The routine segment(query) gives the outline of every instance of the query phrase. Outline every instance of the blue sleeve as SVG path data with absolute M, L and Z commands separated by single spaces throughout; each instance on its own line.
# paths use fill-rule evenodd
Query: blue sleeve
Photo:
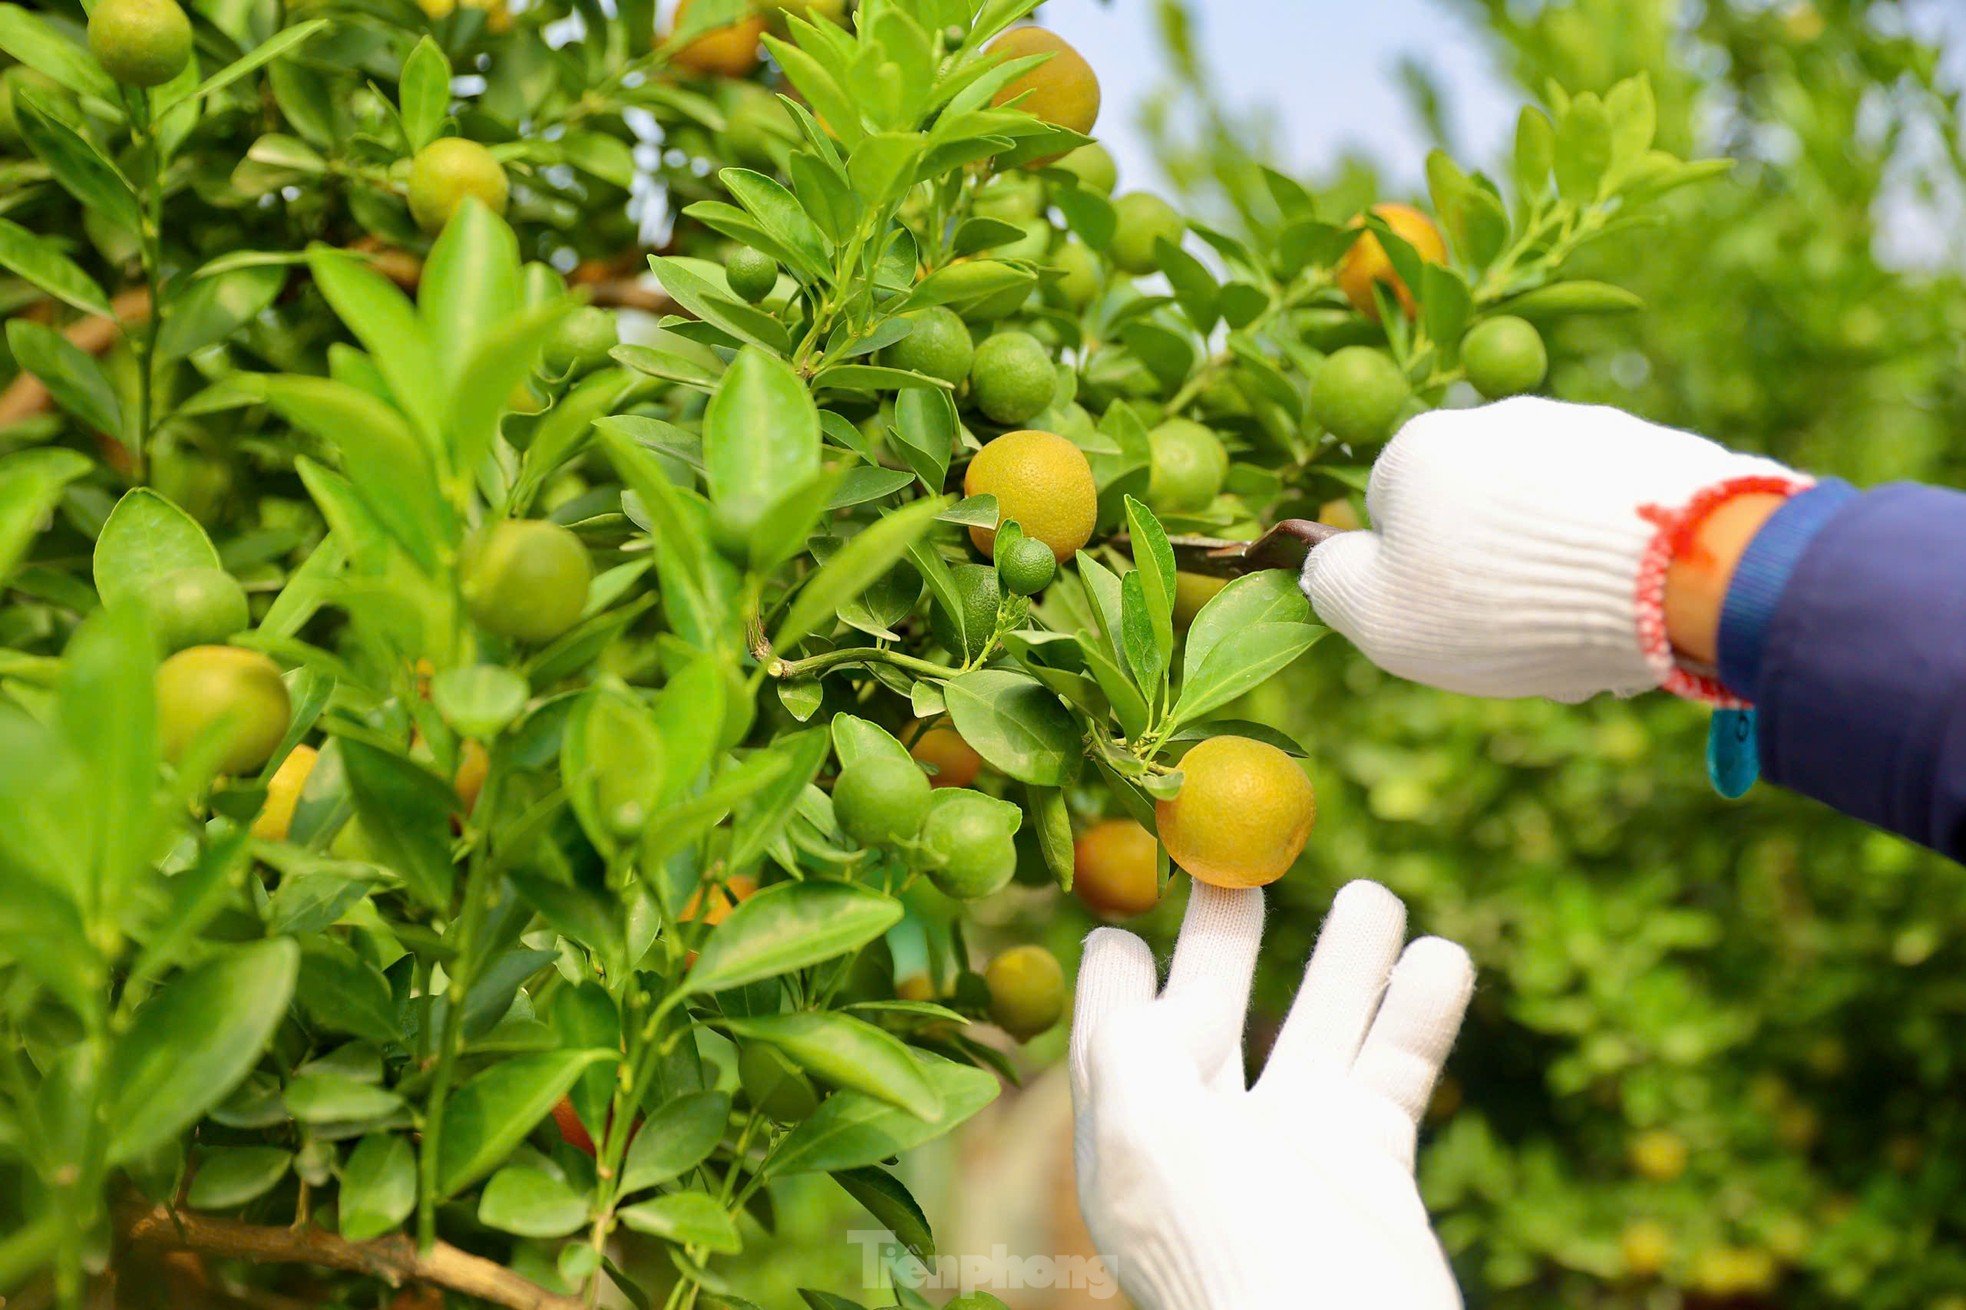
M 1893 485 L 1862 494 L 1831 480 L 1792 498 L 1769 519 L 1742 557 L 1723 608 L 1719 645 L 1722 682 L 1758 706 L 1763 773 L 1771 780 L 1953 857 L 1966 861 L 1966 494 L 1913 485 Z

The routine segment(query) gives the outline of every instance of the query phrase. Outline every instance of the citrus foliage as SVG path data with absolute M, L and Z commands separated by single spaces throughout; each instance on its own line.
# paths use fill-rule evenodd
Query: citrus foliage
M 1084 60 L 1018 26 L 1036 0 L 889 0 L 844 14 L 696 0 L 658 38 L 651 7 L 325 4 L 200 15 L 184 64 L 93 56 L 77 10 L 0 7 L 10 120 L 0 241 L 13 378 L 0 440 L 0 894 L 2 1283 L 46 1277 L 69 1306 L 138 1217 L 161 1205 L 350 1245 L 404 1233 L 494 1256 L 530 1285 L 705 1303 L 768 1237 L 779 1180 L 826 1173 L 917 1251 L 933 1247 L 925 1217 L 883 1162 L 976 1114 L 1017 1070 L 984 1026 L 1032 1039 L 1061 1017 L 1063 970 L 1028 941 L 983 961 L 965 906 L 1023 877 L 1071 887 L 1076 827 L 1103 866 L 1088 903 L 1115 915 L 1149 908 L 1169 876 L 1154 825 L 1214 881 L 1268 882 L 1299 856 L 1314 814 L 1296 740 L 1231 711 L 1322 636 L 1287 570 L 1216 581 L 1179 569 L 1184 534 L 1249 538 L 1275 517 L 1358 488 L 1374 442 L 1461 381 L 1468 332 L 1626 306 L 1614 286 L 1562 277 L 1578 248 L 1704 170 L 1653 148 L 1653 100 L 1643 78 L 1527 114 L 1507 188 L 1435 156 L 1429 214 L 1333 213 L 1282 173 L 1261 175 L 1272 219 L 1236 237 L 1115 184 L 1111 160 L 1087 142 L 1099 101 Z M 1186 777 L 1188 748 L 1259 767 Z M 675 225 L 652 256 L 639 238 L 662 211 Z M 1219 824 L 1224 806 L 1275 816 L 1275 825 Z

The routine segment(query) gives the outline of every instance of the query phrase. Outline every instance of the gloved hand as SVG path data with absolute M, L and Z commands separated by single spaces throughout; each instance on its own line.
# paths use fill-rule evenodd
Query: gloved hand
M 1405 907 L 1384 887 L 1360 880 L 1338 893 L 1288 1018 L 1260 1079 L 1251 1088 L 1244 1076 L 1243 1027 L 1264 914 L 1261 892 L 1195 886 L 1166 986 L 1157 993 L 1153 955 L 1138 936 L 1101 927 L 1089 937 L 1080 970 L 1070 1052 L 1079 1196 L 1084 1217 L 1113 1275 L 1141 1310 L 1457 1310 L 1461 1300 L 1416 1188 L 1414 1162 L 1416 1128 L 1464 1013 L 1474 977 L 1466 952 L 1448 941 L 1426 937 L 1404 949 Z
M 1696 699 L 1727 700 L 1706 672 L 1677 666 L 1665 628 L 1663 601 L 1667 568 L 1684 534 L 1714 503 L 1744 491 L 1793 492 L 1809 480 L 1770 460 L 1738 454 L 1696 435 L 1655 425 L 1616 410 L 1523 397 L 1475 409 L 1429 413 L 1410 421 L 1388 445 L 1374 466 L 1366 498 L 1373 530 L 1339 535 L 1311 551 L 1302 581 L 1320 617 L 1387 672 L 1448 690 L 1493 697 L 1543 696 L 1573 702 L 1607 690 L 1624 696 L 1659 686 Z

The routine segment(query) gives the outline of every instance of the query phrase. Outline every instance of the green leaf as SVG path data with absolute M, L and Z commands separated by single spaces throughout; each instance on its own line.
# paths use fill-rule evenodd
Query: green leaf
M 347 1075 L 331 1073 L 308 1073 L 294 1077 L 285 1090 L 282 1101 L 297 1121 L 307 1124 L 318 1124 L 361 1121 L 381 1118 L 403 1108 L 403 1099 L 393 1091 Z
M 944 698 L 958 732 L 988 763 L 1009 777 L 1038 786 L 1063 786 L 1075 777 L 1085 752 L 1084 737 L 1074 716 L 1047 688 L 1028 676 L 1003 670 L 986 669 L 971 672 L 945 684 Z
M 551 992 L 541 1013 L 563 1046 L 578 1049 L 600 1049 L 622 1045 L 621 1015 L 615 1000 L 604 987 L 594 983 L 585 983 Z M 584 1072 L 568 1096 L 581 1122 L 596 1140 L 601 1139 L 611 1116 L 612 1100 L 619 1081 L 615 1070 L 597 1065 Z M 615 962 L 607 963 L 611 977 Z
M 1037 283 L 1036 274 L 1022 267 L 995 260 L 972 260 L 940 269 L 919 283 L 899 309 L 916 309 L 941 304 L 967 307 L 1004 295 L 1021 286 L 1028 289 Z
M 445 670 L 431 680 L 431 699 L 446 722 L 463 736 L 490 740 L 523 713 L 530 692 L 525 679 L 501 665 L 480 664 Z
M 1534 106 L 1525 106 L 1519 117 L 1516 131 L 1513 167 L 1516 186 L 1523 197 L 1529 200 L 1540 199 L 1548 190 L 1556 149 L 1556 129 L 1547 115 Z
M 1190 625 L 1184 650 L 1185 668 L 1190 671 L 1199 669 L 1213 650 L 1224 638 L 1244 629 L 1267 623 L 1308 623 L 1311 615 L 1310 605 L 1292 572 L 1281 570 L 1263 570 L 1233 580 L 1205 603 Z
M 94 613 L 83 622 L 66 646 L 57 694 L 57 725 L 86 771 L 91 787 L 87 832 L 91 838 L 87 872 L 94 890 L 90 900 L 112 913 L 124 903 L 125 889 L 146 876 L 153 850 L 159 845 L 157 791 L 160 756 L 155 685 L 156 659 L 143 615 L 127 610 Z
M 871 889 L 836 882 L 804 881 L 772 885 L 738 905 L 708 938 L 681 985 L 694 993 L 714 992 L 773 977 L 848 953 L 879 937 L 903 917 L 901 904 Z
M 420 150 L 438 136 L 448 115 L 450 103 L 451 69 L 442 49 L 432 37 L 426 33 L 404 61 L 398 85 L 398 97 L 404 130 L 411 153 Z
M 712 398 L 703 421 L 703 450 L 709 494 L 721 520 L 733 534 L 745 538 L 787 492 L 815 477 L 822 467 L 819 417 L 808 390 L 788 365 L 768 352 L 752 347 L 739 352 Z
M 931 528 L 936 517 L 949 503 L 948 496 L 922 499 L 881 517 L 855 535 L 816 570 L 795 597 L 771 642 L 776 650 L 788 650 L 832 618 L 839 606 L 855 598 L 884 577 Z
M 539 1168 L 512 1164 L 492 1175 L 482 1192 L 477 1212 L 479 1221 L 489 1227 L 524 1237 L 549 1239 L 567 1236 L 583 1226 L 589 1218 L 584 1198 L 563 1181 Z
M 847 147 L 851 148 L 864 134 L 859 104 L 847 93 L 821 63 L 805 50 L 766 33 L 762 42 L 797 90 Z
M 1605 107 L 1611 123 L 1612 162 L 1614 169 L 1623 170 L 1641 160 L 1653 144 L 1657 125 L 1657 108 L 1649 78 L 1642 73 L 1615 84 L 1606 96 Z
M 35 154 L 46 164 L 58 183 L 94 215 L 134 236 L 142 230 L 142 221 L 135 190 L 112 161 L 90 141 L 47 110 L 37 96 L 17 88 L 13 92 L 19 131 Z
M 1129 495 L 1124 498 L 1132 555 L 1141 578 L 1142 589 L 1156 644 L 1162 651 L 1172 652 L 1174 642 L 1172 617 L 1176 579 L 1176 567 L 1171 545 L 1161 524 L 1145 504 Z
M 1423 316 L 1429 338 L 1444 350 L 1456 350 L 1472 315 L 1473 297 L 1465 279 L 1453 269 L 1430 262 L 1423 265 L 1420 297 Z
M 576 306 L 567 298 L 557 300 L 517 313 L 480 340 L 474 354 L 462 370 L 447 404 L 452 442 L 451 463 L 460 470 L 476 469 L 494 445 L 502 416 L 509 410 L 512 391 L 526 380 L 556 328 Z M 527 472 L 537 477 L 561 464 L 585 438 L 592 421 L 609 407 L 624 389 L 619 373 L 593 378 L 559 402 L 541 423 L 528 450 Z
M 168 96 L 159 95 L 153 114 L 160 115 L 181 104 L 192 102 L 221 89 L 305 43 L 331 26 L 329 19 L 317 18 L 284 29 L 187 90 Z
M 815 729 L 806 732 L 788 733 L 775 739 L 768 749 L 785 760 L 785 769 L 750 796 L 738 809 L 731 844 L 725 857 L 732 868 L 745 869 L 767 852 L 783 832 L 797 804 L 824 763 L 830 746 L 826 732 Z
M 935 1259 L 934 1237 L 928 1219 L 919 1204 L 901 1181 L 884 1169 L 871 1165 L 837 1172 L 834 1179 L 920 1261 L 929 1262 Z
M 818 528 L 838 475 L 833 470 L 823 469 L 811 478 L 788 489 L 760 515 L 747 534 L 745 557 L 752 574 L 771 575 L 784 563 L 808 552 L 812 536 Z
M 1069 228 L 1093 250 L 1103 253 L 1109 250 L 1117 227 L 1117 215 L 1110 199 L 1084 188 L 1066 187 L 1053 190 L 1052 199 L 1063 215 Z
M 718 286 L 675 257 L 650 256 L 650 266 L 658 281 L 691 314 L 742 342 L 782 355 L 791 351 L 792 342 L 785 326 L 770 314 L 741 303 L 720 291 Z M 703 265 L 706 272 L 715 266 Z
M 1138 686 L 1153 700 L 1158 700 L 1161 685 L 1171 665 L 1172 650 L 1157 641 L 1146 598 L 1140 570 L 1135 569 L 1121 578 L 1121 642 L 1126 668 Z
M 227 1209 L 243 1205 L 266 1193 L 284 1177 L 292 1161 L 292 1153 L 279 1147 L 259 1146 L 221 1146 L 210 1148 L 200 1153 L 196 1170 L 186 1196 L 189 1206 L 198 1209 Z
M 0 4 L 0 48 L 19 62 L 37 70 L 69 89 L 114 104 L 118 98 L 118 87 L 83 46 L 66 38 L 55 28 L 16 4 Z
M 343 473 L 367 509 L 414 561 L 433 572 L 437 564 L 437 541 L 449 539 L 450 516 L 438 492 L 436 476 L 427 448 L 399 411 L 348 383 L 320 377 L 270 375 L 254 379 L 272 406 L 291 423 L 330 443 L 340 454 Z
M 1486 267 L 1497 255 L 1508 237 L 1508 218 L 1495 194 L 1466 175 L 1444 151 L 1433 150 L 1426 159 L 1430 193 L 1436 211 L 1459 257 L 1474 268 Z M 1424 288 L 1420 299 L 1431 308 Z M 1458 339 L 1434 335 L 1437 342 Z
M 836 391 L 866 396 L 885 391 L 900 391 L 914 389 L 947 389 L 949 384 L 922 374 L 878 365 L 846 364 L 825 368 L 813 376 L 811 384 L 814 390 Z
M 598 850 L 611 851 L 645 826 L 667 781 L 662 736 L 653 714 L 641 698 L 623 689 L 595 687 L 582 694 L 568 718 L 561 744 L 561 774 L 576 814 Z
M 600 132 L 576 132 L 566 133 L 560 140 L 562 153 L 568 163 L 602 181 L 625 191 L 634 189 L 638 172 L 632 148 L 625 142 Z
M 814 1114 L 782 1138 L 762 1169 L 770 1177 L 806 1172 L 836 1172 L 875 1164 L 953 1130 L 995 1099 L 1000 1089 L 996 1078 L 987 1072 L 923 1053 L 919 1058 L 925 1075 L 940 1097 L 944 1108 L 942 1118 L 934 1124 L 861 1093 L 846 1091 L 828 1097 Z
M 268 308 L 283 290 L 287 280 L 287 269 L 279 265 L 255 265 L 195 278 L 187 286 L 171 295 L 156 347 L 159 359 L 175 360 L 228 338 Z
M 831 282 L 831 246 L 792 193 L 771 178 L 744 168 L 725 168 L 718 176 L 734 197 L 791 260 L 805 282 Z
M 440 1195 L 451 1196 L 493 1171 L 552 1109 L 590 1065 L 618 1059 L 618 1052 L 599 1050 L 563 1050 L 520 1056 L 488 1067 L 460 1086 L 448 1103 L 439 1150 L 437 1182 Z
M 742 1250 L 742 1241 L 734 1219 L 714 1198 L 701 1192 L 678 1192 L 631 1205 L 616 1212 L 620 1222 L 630 1230 L 664 1239 L 683 1246 L 699 1246 L 717 1254 L 734 1254 Z
M 1202 262 L 1165 237 L 1158 237 L 1154 245 L 1156 261 L 1173 288 L 1177 302 L 1193 327 L 1206 337 L 1220 319 L 1221 289 L 1214 276 Z
M 619 899 L 603 888 L 584 883 L 564 883 L 519 869 L 511 869 L 507 875 L 520 895 L 538 911 L 549 927 L 571 941 L 594 951 L 611 975 L 620 971 L 626 950 Z
M 835 714 L 831 720 L 830 729 L 841 768 L 849 767 L 863 759 L 882 758 L 901 763 L 913 763 L 907 748 L 891 734 L 873 722 L 850 714 Z
M 146 487 L 127 492 L 115 505 L 97 537 L 93 558 L 94 584 L 105 605 L 116 606 L 141 603 L 166 575 L 186 568 L 222 568 L 220 556 L 202 527 L 190 516 L 160 494 Z
M 1023 228 L 1000 219 L 988 217 L 973 217 L 964 221 L 957 231 L 952 244 L 953 253 L 959 256 L 974 254 L 1024 238 L 1026 234 Z
M 1033 820 L 1033 828 L 1047 866 L 1063 891 L 1071 891 L 1075 869 L 1075 855 L 1071 813 L 1062 789 L 1028 786 L 1026 790 L 1027 810 Z
M 606 369 L 581 382 L 559 400 L 535 428 L 524 456 L 521 476 L 515 488 L 515 498 L 531 498 L 565 463 L 580 456 L 590 445 L 599 422 L 628 422 L 634 415 L 611 421 L 603 418 L 639 385 L 618 370 Z M 483 440 L 489 449 L 489 437 L 474 438 L 468 434 L 473 423 L 481 422 L 479 406 L 489 407 L 490 402 L 467 391 L 460 393 L 454 425 L 459 431 L 459 449 L 471 449 L 476 440 Z M 490 346 L 480 362 L 487 370 L 497 366 Z M 488 419 L 494 428 L 498 417 L 494 412 Z M 571 311 L 571 303 L 563 302 L 559 309 Z M 558 311 L 553 316 L 555 325 L 560 320 Z
M 749 1018 L 727 1019 L 726 1029 L 740 1040 L 763 1042 L 778 1049 L 802 1068 L 833 1086 L 867 1094 L 933 1123 L 942 1117 L 941 1098 L 905 1045 L 884 1030 L 842 1014 L 819 1011 L 802 1011 Z
M 337 249 L 315 245 L 307 253 L 307 263 L 317 287 L 353 335 L 362 343 L 389 385 L 391 394 L 417 425 L 430 449 L 435 452 L 444 420 L 441 391 L 432 384 L 439 369 L 429 334 L 408 297 L 369 263 Z
M 0 218 L 0 265 L 74 308 L 96 316 L 109 317 L 112 313 L 107 296 L 96 282 L 78 265 L 68 258 L 56 244 L 4 218 Z M 8 11 L 19 12 L 14 5 L 0 5 L 0 22 Z
M 78 452 L 57 448 L 28 449 L 0 458 L 0 584 L 4 584 L 10 577 L 68 485 L 94 468 L 91 460 Z
M 93 430 L 123 440 L 126 421 L 116 391 L 99 363 L 52 327 L 24 318 L 14 318 L 7 323 L 6 340 L 20 369 L 39 377 L 59 406 Z
M 667 750 L 664 798 L 670 800 L 698 781 L 717 755 L 724 733 L 724 718 L 729 670 L 725 661 L 714 653 L 700 655 L 672 676 L 653 701 L 655 720 Z
M 129 1162 L 170 1141 L 223 1099 L 249 1073 L 285 1014 L 297 971 L 299 952 L 290 940 L 272 940 L 222 950 L 164 986 L 136 1012 L 131 1025 L 115 1046 L 104 1086 L 110 1089 L 106 1120 L 111 1127 L 107 1158 L 113 1163 Z
M 774 745 L 751 753 L 734 767 L 722 771 L 704 791 L 668 806 L 661 816 L 662 822 L 650 824 L 641 837 L 641 858 L 646 866 L 656 864 L 695 840 L 724 819 L 741 801 L 773 784 L 791 765 L 793 752 Z
M 836 485 L 826 507 L 830 512 L 888 498 L 908 486 L 915 479 L 909 474 L 899 470 L 874 467 L 859 467 L 847 471 Z
M 435 351 L 438 369 L 447 391 L 453 391 L 482 343 L 500 330 L 522 306 L 522 273 L 516 235 L 507 223 L 475 198 L 470 198 L 453 215 L 432 247 L 419 287 L 419 310 Z
M 685 493 L 675 487 L 654 455 L 636 444 L 630 435 L 603 423 L 595 428 L 621 479 L 639 501 L 650 530 L 648 535 L 662 587 L 664 610 L 678 634 L 702 648 L 724 640 L 727 616 L 700 516 Z
M 452 787 L 415 762 L 346 736 L 338 743 L 363 833 L 416 899 L 432 909 L 448 909 L 454 877 L 449 824 L 460 803 Z
M 902 192 L 913 180 L 924 150 L 924 140 L 919 134 L 908 132 L 882 132 L 868 135 L 852 148 L 848 161 L 848 174 L 855 190 L 869 208 L 878 210 Z M 894 15 L 899 11 L 889 10 L 883 16 Z
M 895 402 L 894 421 L 890 431 L 897 440 L 901 457 L 915 473 L 928 493 L 937 494 L 943 486 L 960 425 L 955 402 L 950 393 L 939 388 L 911 388 L 901 392 Z
M 385 1044 L 401 1039 L 395 1003 L 383 974 L 335 936 L 318 933 L 301 939 L 301 957 L 295 991 L 300 1007 L 317 1027 Z
M 1201 717 L 1257 687 L 1294 661 L 1325 634 L 1325 629 L 1298 623 L 1263 623 L 1236 631 L 1217 643 L 1196 669 L 1185 677 L 1171 721 L 1177 726 Z
M 786 168 L 790 181 L 810 217 L 836 242 L 845 239 L 854 229 L 860 218 L 860 204 L 850 187 L 842 167 L 821 162 L 819 155 L 809 150 L 800 150 L 789 157 Z M 804 110 L 794 109 L 794 114 L 804 117 Z M 898 244 L 904 239 L 897 233 L 894 239 Z
M 376 1133 L 363 1138 L 342 1167 L 338 1203 L 340 1234 L 349 1241 L 366 1241 L 394 1230 L 414 1209 L 416 1198 L 416 1160 L 406 1137 Z
M 1634 312 L 1645 305 L 1639 296 L 1621 287 L 1596 281 L 1570 280 L 1550 284 L 1504 300 L 1494 306 L 1494 313 L 1515 315 L 1536 322 L 1545 322 L 1578 315 Z
M 1654 150 L 1648 152 L 1632 165 L 1622 185 L 1627 203 L 1655 199 L 1681 187 L 1726 175 L 1734 169 L 1737 161 L 1725 158 L 1690 161 L 1682 161 L 1667 152 Z
M 1561 116 L 1557 128 L 1555 167 L 1559 195 L 1570 203 L 1587 206 L 1597 198 L 1613 155 L 1613 131 L 1611 119 L 1602 99 L 1594 93 L 1586 92 L 1575 97 Z
M 731 1107 L 730 1095 L 719 1090 L 686 1093 L 669 1101 L 651 1114 L 635 1132 L 622 1166 L 621 1193 L 626 1195 L 679 1178 L 710 1157 L 724 1134 Z

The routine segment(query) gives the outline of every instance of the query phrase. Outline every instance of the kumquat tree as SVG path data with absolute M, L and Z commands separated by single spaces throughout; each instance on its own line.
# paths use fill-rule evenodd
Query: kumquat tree
M 936 1236 L 893 1162 L 963 1124 L 1027 1075 L 1064 1014 L 1068 970 L 1045 923 L 1145 915 L 1190 878 L 1229 888 L 1272 884 L 1319 841 L 1306 742 L 1247 713 L 1247 701 L 1321 639 L 1295 570 L 1321 532 L 1358 526 L 1370 458 L 1402 421 L 1429 407 L 1544 388 L 1551 326 L 1639 304 L 1591 254 L 1726 170 L 1661 133 L 1651 76 L 1539 89 L 1498 168 L 1427 158 L 1424 194 L 1334 206 L 1320 187 L 1253 165 L 1233 230 L 1121 181 L 1099 140 L 1098 62 L 1036 23 L 1036 0 L 686 0 L 673 15 L 644 0 L 45 0 L 0 5 L 0 762 L 0 1287 L 29 1304 L 751 1307 L 789 1196 L 813 1183 L 923 1257 Z M 811 1307 L 930 1304 L 915 1291 L 808 1287 Z

